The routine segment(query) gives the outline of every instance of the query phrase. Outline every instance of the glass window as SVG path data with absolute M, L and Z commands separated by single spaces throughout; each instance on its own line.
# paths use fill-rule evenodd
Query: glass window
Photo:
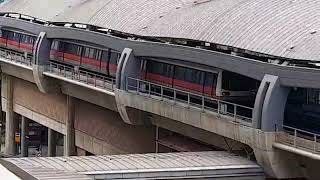
M 8 39 L 11 40 L 19 42 L 19 36 L 20 34 L 15 32 L 9 31 L 8 32 Z
M 89 57 L 90 59 L 94 59 L 95 55 L 95 49 L 91 48 L 89 48 Z
M 255 89 L 257 84 L 257 81 L 251 78 L 247 77 L 234 73 L 226 71 L 223 71 L 222 78 L 222 88 L 226 90 L 237 91 L 246 91 Z
M 64 43 L 64 48 L 66 53 L 70 53 L 71 54 L 77 55 L 78 51 L 78 45 L 73 44 L 69 43 Z
M 107 62 L 109 59 L 108 55 L 109 57 L 108 52 L 109 51 L 104 50 L 102 53 L 102 59 L 101 57 L 102 61 Z
M 118 64 L 118 61 L 120 57 L 120 54 L 114 51 L 111 51 L 110 56 L 110 63 L 114 64 Z
M 205 84 L 203 85 L 208 86 L 214 86 L 214 87 L 216 86 L 217 78 L 217 74 L 213 73 L 205 72 Z
M 96 50 L 95 60 L 96 58 L 96 60 L 100 60 L 101 59 L 101 55 L 102 51 L 100 50 Z
M 175 77 L 173 78 L 180 80 L 184 80 L 185 78 L 185 68 L 179 66 L 175 66 Z

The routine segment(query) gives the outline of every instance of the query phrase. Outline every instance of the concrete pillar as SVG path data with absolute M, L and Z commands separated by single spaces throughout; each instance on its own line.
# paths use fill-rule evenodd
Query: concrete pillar
M 20 133 L 21 141 L 21 153 L 22 157 L 28 157 L 28 139 L 25 137 L 29 135 L 28 131 L 29 133 L 28 129 L 29 131 L 28 127 L 29 128 L 28 126 L 29 122 L 27 118 L 23 116 L 21 118 L 21 135 Z
M 6 122 L 5 141 L 5 148 L 4 153 L 7 155 L 16 155 L 16 151 L 15 134 L 17 132 L 18 126 L 18 121 L 16 117 L 14 116 L 13 107 L 13 79 L 11 76 L 7 76 L 6 74 L 5 79 L 6 83 L 4 88 L 6 89 Z
M 74 112 L 75 114 L 74 100 L 71 96 L 67 96 L 67 105 L 68 111 L 67 109 L 66 127 L 66 133 L 64 141 L 64 143 L 65 153 L 64 151 L 65 156 L 69 156 L 76 155 L 75 143 L 75 139 L 74 120 L 74 116 L 75 118 Z
M 255 104 L 253 116 L 253 126 L 266 132 L 274 132 L 281 129 L 283 124 L 284 113 L 288 94 L 291 88 L 280 86 L 280 81 L 277 76 L 269 75 L 265 75 L 262 81 L 257 94 Z
M 49 128 L 48 129 L 48 157 L 52 157 L 56 156 L 56 132 L 53 130 Z

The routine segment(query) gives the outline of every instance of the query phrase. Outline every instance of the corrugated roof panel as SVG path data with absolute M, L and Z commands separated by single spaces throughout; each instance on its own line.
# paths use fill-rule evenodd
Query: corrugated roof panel
M 12 0 L 1 7 L 1 11 L 7 11 L 18 12 L 49 20 L 58 21 L 66 21 L 86 23 L 126 32 L 140 35 L 185 38 L 206 41 L 240 48 L 267 54 L 297 59 L 320 60 L 319 56 L 320 48 L 319 44 L 320 32 L 320 1 L 316 0 L 205 0 L 54 0 Z
M 101 175 L 106 176 L 137 177 L 141 175 L 146 175 L 149 173 L 164 178 L 172 175 L 183 174 L 183 176 L 191 176 L 195 173 L 201 174 L 204 179 L 207 176 L 213 177 L 214 176 L 221 178 L 233 176 L 238 177 L 248 177 L 249 179 L 262 178 L 264 177 L 263 171 L 257 164 L 242 157 L 233 155 L 230 153 L 219 151 L 209 151 L 207 152 L 194 152 L 174 153 L 152 154 L 119 155 L 101 156 L 65 157 L 49 157 L 17 158 L 8 158 L 4 160 L 13 164 L 28 174 L 38 179 L 45 179 L 49 178 L 60 179 L 92 179 L 96 176 Z

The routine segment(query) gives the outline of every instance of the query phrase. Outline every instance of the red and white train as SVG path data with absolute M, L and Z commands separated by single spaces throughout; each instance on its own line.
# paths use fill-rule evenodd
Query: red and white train
M 207 69 L 191 68 L 176 64 L 170 64 L 154 58 L 141 58 L 140 79 L 170 87 L 187 91 L 210 97 L 233 101 L 246 101 L 252 98 L 258 87 L 258 82 L 250 78 L 227 71 L 215 68 Z M 81 44 L 81 43 L 62 40 L 53 40 L 50 52 L 50 61 L 52 61 L 68 65 L 85 69 L 94 72 L 103 74 L 107 76 L 115 77 L 118 61 L 120 57 L 120 52 L 107 48 L 103 48 Z M 34 48 L 34 44 L 36 40 L 36 36 L 22 32 L 3 29 L 0 29 L 0 46 L 22 52 L 31 54 Z
M 12 49 L 16 51 L 20 51 L 25 52 L 31 54 L 33 53 L 34 45 L 37 37 L 31 34 L 26 33 L 24 32 L 8 30 L 4 29 L 0 29 L 0 46 L 4 48 Z
M 213 68 L 211 70 L 207 70 L 193 67 L 192 68 L 179 65 L 166 63 L 152 58 L 143 58 L 140 68 L 140 78 L 146 81 L 148 81 L 177 89 L 179 89 L 197 94 L 224 100 L 228 101 L 241 102 L 247 102 L 251 100 L 254 96 L 259 84 L 256 80 L 224 70 Z
M 50 56 L 50 60 L 71 65 L 76 66 L 92 71 L 104 74 L 113 77 L 115 77 L 118 61 L 120 57 L 120 52 L 118 52 L 109 48 L 109 49 L 100 48 L 81 44 L 73 42 L 64 41 L 60 40 L 54 40 L 51 47 Z

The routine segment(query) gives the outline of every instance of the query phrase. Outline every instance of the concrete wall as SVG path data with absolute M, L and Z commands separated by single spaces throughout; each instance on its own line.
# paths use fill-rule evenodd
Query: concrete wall
M 77 99 L 75 107 L 75 130 L 88 135 L 111 146 L 112 146 L 112 152 L 115 151 L 118 153 L 132 153 L 155 152 L 155 143 L 154 145 L 155 133 L 153 127 L 134 126 L 124 123 L 118 113 Z M 90 152 L 93 153 L 91 149 Z
M 56 121 L 64 124 L 65 123 L 66 111 L 66 96 L 62 94 L 45 94 L 40 92 L 35 84 L 24 81 L 20 79 L 14 78 L 13 96 L 14 102 L 15 103 L 20 105 L 26 108 L 48 117 L 49 118 L 53 119 Z

